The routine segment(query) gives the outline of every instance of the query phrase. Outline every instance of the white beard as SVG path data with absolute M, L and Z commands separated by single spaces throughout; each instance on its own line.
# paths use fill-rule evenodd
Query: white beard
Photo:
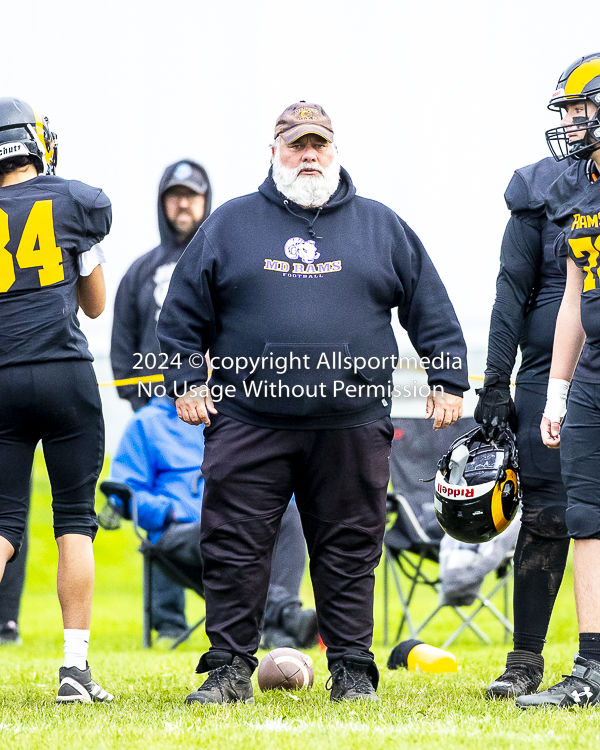
M 273 168 L 273 178 L 277 188 L 285 197 L 302 207 L 319 207 L 324 205 L 336 190 L 339 184 L 340 166 L 339 156 L 335 148 L 333 160 L 326 169 L 311 163 L 310 166 L 321 170 L 321 174 L 313 175 L 299 175 L 300 171 L 309 164 L 303 162 L 296 168 L 287 168 L 281 163 L 279 145 L 278 143 L 272 162 Z

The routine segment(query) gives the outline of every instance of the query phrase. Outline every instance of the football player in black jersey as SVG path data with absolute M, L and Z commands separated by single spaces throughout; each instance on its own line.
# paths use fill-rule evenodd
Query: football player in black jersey
M 59 555 L 57 585 L 65 632 L 65 662 L 60 671 L 59 702 L 110 701 L 112 696 L 92 680 L 87 658 L 94 576 L 93 542 L 97 528 L 93 497 L 104 453 L 104 428 L 98 389 L 86 340 L 76 319 L 79 306 L 92 319 L 102 312 L 106 301 L 99 244 L 111 227 L 111 205 L 104 193 L 83 183 L 55 177 L 56 139 L 46 120 L 39 117 L 26 102 L 11 98 L 0 98 L 0 573 L 19 554 L 28 510 L 29 482 L 36 445 L 41 441 L 52 489 L 54 529 Z
M 541 440 L 539 425 L 544 407 L 556 320 L 565 285 L 565 271 L 556 262 L 554 243 L 559 230 L 546 218 L 544 197 L 551 184 L 570 164 L 547 158 L 515 172 L 504 195 L 511 215 L 503 238 L 495 304 L 492 312 L 484 386 L 480 391 L 474 418 L 491 432 L 500 425 L 509 423 L 516 433 L 523 493 L 522 504 L 522 521 L 514 558 L 514 650 L 507 655 L 506 671 L 487 687 L 486 698 L 513 697 L 537 691 L 543 677 L 544 663 L 542 652 L 554 603 L 562 580 L 568 554 L 569 542 L 565 520 L 567 497 L 561 478 L 559 453 L 548 451 Z M 510 394 L 510 382 L 519 346 L 523 356 L 516 380 L 515 405 Z
M 560 126 L 546 132 L 548 143 L 557 161 L 572 157 L 575 161 L 551 186 L 546 197 L 547 215 L 563 232 L 564 246 L 568 254 L 566 287 L 557 320 L 547 400 L 541 427 L 543 441 L 550 448 L 561 446 L 562 475 L 568 498 L 566 523 L 569 534 L 574 540 L 574 585 L 579 634 L 579 649 L 571 675 L 542 693 L 522 696 L 515 701 L 519 707 L 546 706 L 572 707 L 597 704 L 600 698 L 600 280 L 597 274 L 600 251 L 600 52 L 577 60 L 561 76 L 548 108 L 561 112 L 562 120 Z

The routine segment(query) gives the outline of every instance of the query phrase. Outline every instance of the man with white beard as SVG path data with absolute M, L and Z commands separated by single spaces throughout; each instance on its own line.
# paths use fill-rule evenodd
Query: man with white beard
M 189 703 L 253 702 L 251 675 L 258 663 L 255 657 L 269 580 L 271 557 L 283 512 L 294 492 L 307 541 L 320 635 L 327 646 L 332 700 L 377 700 L 378 673 L 372 653 L 374 571 L 381 555 L 393 425 L 390 418 L 393 359 L 399 355 L 390 322 L 394 306 L 419 355 L 443 363 L 439 369 L 430 368 L 426 413 L 437 430 L 454 422 L 462 414 L 462 393 L 468 389 L 467 372 L 448 363 L 467 363 L 462 332 L 442 283 L 418 238 L 396 214 L 381 204 L 358 196 L 347 171 L 339 166 L 330 119 L 319 105 L 298 101 L 277 118 L 270 173 L 257 192 L 222 205 L 201 227 L 176 267 L 159 320 L 157 336 L 170 362 L 179 362 L 165 374 L 165 383 L 183 421 L 205 427 L 205 489 L 201 535 L 209 649 L 201 658 L 196 671 L 210 673 L 202 686 L 185 699 Z M 203 355 L 210 349 L 212 372 L 210 383 Z

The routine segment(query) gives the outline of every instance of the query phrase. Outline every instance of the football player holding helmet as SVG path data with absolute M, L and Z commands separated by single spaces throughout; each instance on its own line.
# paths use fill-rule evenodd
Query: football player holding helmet
M 439 463 L 435 481 L 435 509 L 438 520 L 444 531 L 454 538 L 467 543 L 481 543 L 489 541 L 506 529 L 513 519 L 517 511 L 521 494 L 517 451 L 512 431 L 507 428 L 498 429 L 492 438 L 486 437 L 486 431 L 479 426 L 454 441 Z

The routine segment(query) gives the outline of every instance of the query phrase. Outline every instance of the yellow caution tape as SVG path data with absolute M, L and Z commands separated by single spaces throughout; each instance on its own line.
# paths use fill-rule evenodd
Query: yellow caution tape
M 138 383 L 159 382 L 164 382 L 164 376 L 159 374 L 137 377 L 125 379 L 109 381 L 98 383 L 99 387 L 119 386 L 132 385 L 137 385 Z M 484 378 L 480 376 L 469 376 L 469 379 L 483 382 Z M 426 371 L 419 368 L 404 368 L 419 371 Z
M 160 374 L 156 374 L 154 375 L 137 377 L 125 379 L 109 381 L 98 383 L 99 387 L 133 385 L 137 385 L 138 383 L 157 382 L 164 382 L 164 376 Z

